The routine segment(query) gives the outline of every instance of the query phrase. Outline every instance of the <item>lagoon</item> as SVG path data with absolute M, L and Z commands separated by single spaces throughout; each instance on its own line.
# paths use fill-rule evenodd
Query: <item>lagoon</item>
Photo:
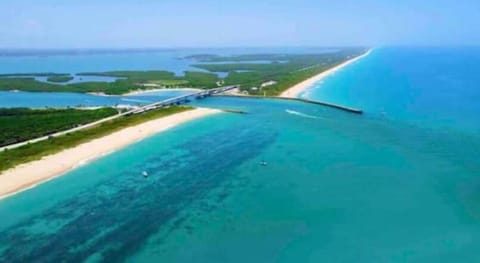
M 186 94 L 192 93 L 192 90 L 163 90 L 165 91 L 147 92 L 133 95 L 117 96 L 106 96 L 80 93 L 58 92 L 33 92 L 11 91 L 0 91 L 0 107 L 5 107 L 9 108 L 16 107 L 24 107 L 37 108 L 54 107 L 58 108 L 71 107 L 89 107 L 110 106 L 121 105 L 140 106 Z
M 279 47 L 277 48 L 193 48 L 188 49 L 128 50 L 55 50 L 40 52 L 34 50 L 30 52 L 17 52 L 6 50 L 0 50 L 0 74 L 29 73 L 54 72 L 55 73 L 68 73 L 72 74 L 86 72 L 98 72 L 124 70 L 132 70 L 136 71 L 145 70 L 165 70 L 173 72 L 179 76 L 183 76 L 184 71 L 205 71 L 191 66 L 193 64 L 198 63 L 198 61 L 191 59 L 184 59 L 185 57 L 197 54 L 208 54 L 228 56 L 228 55 L 251 54 L 294 54 L 323 53 L 336 51 L 336 49 L 320 48 L 303 48 Z M 269 61 L 260 61 L 260 63 L 266 63 Z

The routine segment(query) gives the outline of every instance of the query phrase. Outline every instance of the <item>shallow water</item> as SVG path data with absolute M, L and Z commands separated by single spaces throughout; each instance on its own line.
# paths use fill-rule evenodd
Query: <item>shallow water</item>
M 3 78 L 33 78 L 38 81 L 41 82 L 59 85 L 65 85 L 77 83 L 92 82 L 105 82 L 110 83 L 122 78 L 118 77 L 100 76 L 78 75 L 69 75 L 74 78 L 73 79 L 65 82 L 54 82 L 48 81 L 48 77 L 46 76 L 24 75 L 20 76 L 12 76 L 0 77 L 0 79 Z
M 363 116 L 318 106 L 290 101 L 213 97 L 193 103 L 200 106 L 245 110 L 247 114 L 224 113 L 191 122 L 149 138 L 73 171 L 64 176 L 0 202 L 0 262 L 55 262 L 59 261 L 80 262 L 382 262 L 475 262 L 480 260 L 478 249 L 480 245 L 480 138 L 474 131 L 463 126 L 447 129 L 432 125 L 427 128 L 408 119 L 384 117 L 369 109 Z M 149 178 L 142 177 L 142 171 L 148 171 Z
M 164 90 L 166 91 L 150 92 L 146 92 L 142 94 L 123 96 L 104 96 L 80 93 L 58 92 L 22 92 L 0 91 L 0 107 L 5 107 L 9 108 L 14 107 L 29 107 L 33 108 L 56 107 L 86 107 L 103 106 L 126 105 L 134 105 L 132 106 L 144 105 L 191 93 L 193 92 L 189 90 Z
M 251 54 L 262 54 L 317 53 L 332 52 L 336 51 L 335 49 L 315 48 L 286 48 L 279 47 L 275 48 L 204 48 L 151 50 L 123 51 L 125 52 L 103 50 L 103 52 L 86 50 L 82 51 L 74 50 L 69 52 L 60 50 L 54 50 L 40 53 L 36 51 L 20 53 L 16 52 L 0 51 L 0 74 L 25 73 L 40 73 L 44 72 L 65 73 L 99 72 L 121 70 L 165 70 L 173 72 L 178 76 L 182 76 L 185 71 L 204 71 L 200 69 L 192 67 L 191 64 L 197 63 L 197 61 L 183 58 L 191 55 L 200 54 L 228 55 Z
M 183 52 L 167 51 L 162 52 L 135 52 L 113 53 L 94 53 L 50 55 L 37 56 L 33 55 L 27 56 L 0 56 L 0 73 L 6 74 L 15 73 L 40 73 L 44 72 L 67 73 L 98 72 L 118 70 L 147 70 L 162 69 L 171 71 L 181 76 L 185 70 L 196 70 L 189 66 L 193 61 L 177 59 L 185 54 Z
M 479 260 L 477 248 L 480 243 L 478 159 L 479 139 L 423 130 L 414 127 L 300 103 L 265 100 L 247 100 L 224 98 L 212 98 L 196 104 L 247 110 L 249 114 L 222 114 L 189 123 L 150 138 L 74 171 L 63 177 L 0 202 L 0 213 L 8 216 L 0 225 L 1 260 L 49 262 L 67 258 L 71 263 L 86 260 L 111 262 L 120 261 L 148 262 L 161 260 L 171 262 L 321 261 L 428 261 L 447 262 L 460 256 L 468 261 Z M 145 170 L 151 175 L 146 179 L 140 173 Z M 258 165 L 261 160 L 268 161 L 268 166 Z

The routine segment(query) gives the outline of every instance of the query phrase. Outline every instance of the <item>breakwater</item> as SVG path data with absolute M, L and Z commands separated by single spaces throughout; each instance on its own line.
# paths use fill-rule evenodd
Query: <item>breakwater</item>
M 215 95 L 215 96 L 236 97 L 244 98 L 261 99 L 275 99 L 286 100 L 297 101 L 307 103 L 320 105 L 328 107 L 333 108 L 351 113 L 358 114 L 363 114 L 363 110 L 350 107 L 332 103 L 328 102 L 312 100 L 300 98 L 277 97 L 275 96 L 257 96 L 247 95 L 249 96 L 243 95 L 227 95 L 221 94 L 223 95 Z

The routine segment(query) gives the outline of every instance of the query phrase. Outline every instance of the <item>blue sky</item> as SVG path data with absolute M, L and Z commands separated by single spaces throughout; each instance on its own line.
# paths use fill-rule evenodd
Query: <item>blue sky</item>
M 275 0 L 239 0 L 235 1 L 221 0 L 83 0 L 1 0 L 0 5 L 0 48 L 24 48 L 155 47 L 264 46 L 306 46 L 362 45 L 480 45 L 480 0 L 375 0 Z

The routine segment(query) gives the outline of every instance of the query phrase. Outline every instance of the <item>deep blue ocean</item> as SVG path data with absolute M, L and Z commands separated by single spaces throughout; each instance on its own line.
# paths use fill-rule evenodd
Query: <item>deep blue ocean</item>
M 303 96 L 364 109 L 365 115 L 352 114 L 316 105 L 281 100 L 214 97 L 194 102 L 196 106 L 245 110 L 247 114 L 224 113 L 196 120 L 151 137 L 83 166 L 59 178 L 0 201 L 0 262 L 354 262 L 480 262 L 480 122 L 474 117 L 479 115 L 480 48 L 377 48 L 367 57 L 347 67 L 316 85 Z M 146 179 L 140 174 L 146 170 L 151 175 Z

